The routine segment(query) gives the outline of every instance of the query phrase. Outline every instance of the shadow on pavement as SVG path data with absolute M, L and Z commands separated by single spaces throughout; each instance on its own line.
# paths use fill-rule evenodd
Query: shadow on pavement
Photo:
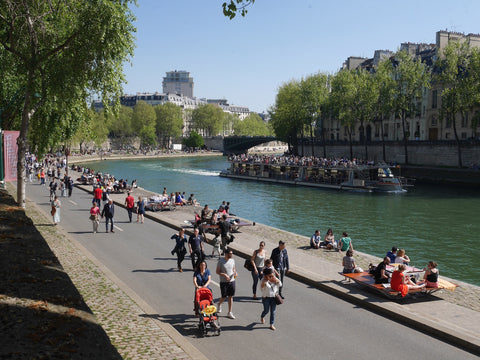
M 0 358 L 17 359 L 38 359 L 43 358 L 74 359 L 121 359 L 121 357 L 100 325 L 96 323 L 95 318 L 89 308 L 41 234 L 37 231 L 32 221 L 5 190 L 0 190 L 0 256 L 2 263 L 0 270 L 0 311 L 1 317 Z

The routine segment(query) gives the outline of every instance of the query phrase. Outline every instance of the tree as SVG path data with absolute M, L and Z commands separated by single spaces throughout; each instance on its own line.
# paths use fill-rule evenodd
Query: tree
M 348 134 L 349 145 L 350 149 L 350 158 L 353 159 L 353 149 L 352 134 L 356 120 L 357 120 L 356 115 L 354 110 L 357 102 L 357 92 L 355 86 L 355 70 L 340 70 L 333 78 L 331 84 L 331 95 L 330 93 L 332 111 L 335 116 L 337 116 L 341 123 L 345 128 Z
M 479 88 L 478 81 L 478 75 L 479 68 L 475 69 L 478 53 L 478 49 L 471 49 L 466 42 L 462 43 L 455 41 L 450 41 L 443 50 L 436 64 L 439 71 L 435 76 L 435 80 L 442 85 L 440 117 L 452 126 L 457 146 L 458 164 L 459 168 L 463 166 L 460 140 L 458 135 L 456 118 L 458 113 L 463 120 L 467 112 L 478 106 L 478 92 Z
M 255 0 L 230 0 L 230 2 L 225 2 L 222 4 L 223 10 L 224 15 L 229 18 L 232 19 L 235 17 L 237 13 L 239 13 L 243 16 L 244 16 L 249 12 L 246 8 L 250 5 L 254 4 Z
M 271 119 L 270 122 L 276 136 L 280 140 L 288 143 L 289 151 L 294 154 L 298 154 L 298 135 L 303 128 L 305 115 L 305 109 L 302 105 L 300 83 L 292 79 L 291 81 L 282 85 L 279 89 L 274 106 L 269 111 Z
M 141 148 L 146 148 L 157 144 L 155 128 L 156 124 L 156 115 L 155 111 L 152 106 L 148 104 L 144 101 L 138 101 L 133 110 L 133 128 L 136 135 L 140 137 L 141 143 Z
M 189 137 L 183 139 L 183 143 L 188 147 L 193 148 L 200 148 L 204 146 L 204 141 L 203 137 L 196 132 L 194 131 L 192 131 Z
M 420 58 L 415 59 L 405 51 L 398 51 L 395 56 L 393 72 L 393 76 L 396 85 L 395 90 L 395 103 L 396 112 L 401 115 L 405 157 L 405 164 L 408 164 L 408 138 L 406 120 L 407 116 L 411 111 L 414 100 L 421 97 L 421 92 L 424 87 L 430 87 L 430 73 L 426 65 L 422 63 Z
M 117 113 L 115 114 L 107 114 L 107 124 L 109 131 L 110 136 L 118 138 L 124 138 L 132 136 L 134 132 L 133 127 L 133 108 L 121 105 Z
M 378 96 L 377 100 L 374 104 L 373 111 L 373 116 L 374 122 L 380 122 L 380 131 L 382 142 L 383 158 L 384 162 L 386 159 L 385 138 L 383 121 L 389 118 L 394 111 L 395 83 L 393 76 L 393 69 L 391 59 L 385 59 L 378 64 L 373 78 L 375 83 L 375 86 L 378 90 Z
M 221 108 L 215 105 L 211 104 L 204 104 L 206 105 L 201 105 L 197 108 L 193 110 L 192 115 L 193 128 L 198 131 L 202 131 L 208 136 L 214 136 L 218 135 L 222 128 L 224 113 Z
M 304 124 L 310 132 L 310 138 L 314 138 L 314 130 L 317 126 L 322 128 L 321 120 L 322 108 L 328 99 L 329 91 L 329 80 L 327 74 L 318 73 L 301 80 L 300 87 L 302 103 L 305 109 L 305 113 Z M 314 143 L 312 140 L 312 156 L 314 156 Z M 322 132 L 321 131 L 323 137 L 323 130 Z
M 52 0 L 48 1 L 26 0 L 5 0 L 0 3 L 0 56 L 8 60 L 0 63 L 0 68 L 15 79 L 16 89 L 21 89 L 22 108 L 20 134 L 18 139 L 17 188 L 17 200 L 21 206 L 25 207 L 24 159 L 28 144 L 29 132 L 35 124 L 38 131 L 43 131 L 33 139 L 44 139 L 56 134 L 58 128 L 62 136 L 57 138 L 59 142 L 74 134 L 77 126 L 88 109 L 87 100 L 90 91 L 101 94 L 106 107 L 117 101 L 122 91 L 121 85 L 124 79 L 122 69 L 124 62 L 132 55 L 133 47 L 134 18 L 129 8 L 131 0 Z M 42 142 L 38 144 L 29 143 L 41 153 L 49 142 Z
M 240 136 L 267 136 L 271 135 L 271 132 L 267 125 L 258 114 L 252 113 L 243 120 L 239 120 L 235 122 L 234 127 L 234 134 Z
M 172 137 L 177 138 L 182 135 L 183 121 L 183 114 L 182 109 L 178 106 L 172 103 L 164 103 L 166 104 L 154 106 L 154 109 L 156 113 L 156 129 L 157 135 L 163 138 L 163 147 L 168 147 L 168 139 Z

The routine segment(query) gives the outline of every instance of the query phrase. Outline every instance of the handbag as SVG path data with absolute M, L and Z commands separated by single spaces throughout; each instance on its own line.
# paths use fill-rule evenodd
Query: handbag
M 51 211 L 51 215 L 54 216 L 56 212 L 56 207 L 54 206 L 52 206 Z
M 91 221 L 97 220 L 96 219 L 96 215 L 91 214 L 89 218 Z
M 275 302 L 278 306 L 279 305 L 283 304 L 283 300 L 279 294 L 276 294 L 275 297 Z
M 249 271 L 253 271 L 254 269 L 254 268 L 251 262 L 251 259 L 246 259 L 244 265 L 245 268 Z

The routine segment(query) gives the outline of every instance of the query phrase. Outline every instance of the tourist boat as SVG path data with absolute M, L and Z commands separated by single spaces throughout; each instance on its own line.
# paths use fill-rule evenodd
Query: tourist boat
M 385 164 L 375 165 L 360 165 L 353 167 L 332 167 L 326 168 L 320 167 L 272 164 L 252 162 L 231 161 L 230 169 L 221 172 L 219 176 L 230 178 L 251 180 L 276 183 L 333 189 L 344 190 L 368 192 L 406 192 L 406 188 L 413 185 L 413 180 L 394 175 L 390 168 Z

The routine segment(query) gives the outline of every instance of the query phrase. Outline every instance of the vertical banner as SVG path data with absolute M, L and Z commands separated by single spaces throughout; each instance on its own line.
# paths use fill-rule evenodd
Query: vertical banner
M 4 157 L 5 175 L 5 179 L 4 177 L 5 182 L 10 181 L 17 181 L 17 150 L 18 148 L 17 143 L 17 139 L 19 135 L 20 131 L 4 131 Z

